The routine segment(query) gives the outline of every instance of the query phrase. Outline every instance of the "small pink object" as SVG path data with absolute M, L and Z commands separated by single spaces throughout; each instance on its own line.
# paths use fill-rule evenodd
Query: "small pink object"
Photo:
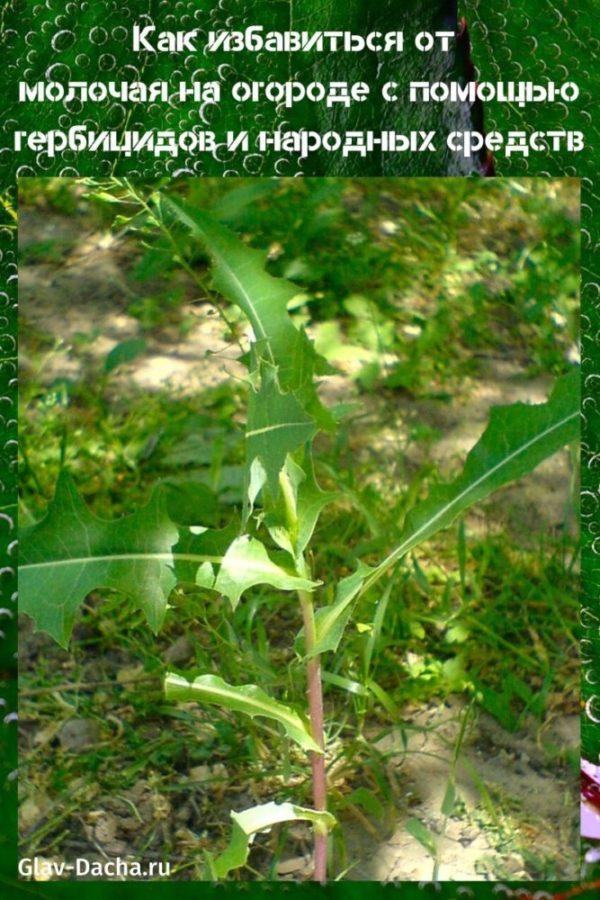
M 581 760 L 581 833 L 584 838 L 595 840 L 600 840 L 600 767 L 585 760 Z

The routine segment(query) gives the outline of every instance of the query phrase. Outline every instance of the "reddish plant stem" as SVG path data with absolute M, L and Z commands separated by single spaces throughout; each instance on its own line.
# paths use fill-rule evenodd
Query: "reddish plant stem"
M 323 708 L 320 657 L 309 660 L 307 668 L 309 709 L 312 735 L 317 743 L 324 749 Z M 324 754 L 311 753 L 311 759 L 313 786 L 313 802 L 316 810 L 326 810 L 327 800 L 325 760 Z M 314 880 L 323 883 L 327 880 L 327 852 L 328 848 L 327 833 L 315 829 L 314 854 Z
M 307 691 L 312 738 L 324 751 L 324 721 L 320 655 L 309 659 L 307 663 Z M 327 799 L 325 757 L 324 753 L 311 753 L 312 783 L 314 809 L 321 811 L 327 810 Z M 328 846 L 327 833 L 315 826 L 314 837 L 314 865 L 313 880 L 324 884 L 327 877 L 327 860 Z M 315 643 L 314 611 L 311 594 L 300 591 L 300 600 L 303 614 L 306 652 L 310 653 Z

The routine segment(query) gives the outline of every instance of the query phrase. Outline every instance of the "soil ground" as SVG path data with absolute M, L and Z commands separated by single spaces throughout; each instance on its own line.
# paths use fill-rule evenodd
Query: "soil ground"
M 406 819 L 416 816 L 439 836 L 440 860 L 439 879 L 464 881 L 504 877 L 515 880 L 535 878 L 541 859 L 554 859 L 563 879 L 577 878 L 577 779 L 567 758 L 577 754 L 579 719 L 568 711 L 544 723 L 527 718 L 519 734 L 506 733 L 491 716 L 480 712 L 468 733 L 457 776 L 457 796 L 463 801 L 460 813 L 449 818 L 444 827 L 440 811 L 448 770 L 448 741 L 452 742 L 462 701 L 430 703 L 406 712 L 412 726 L 405 745 L 398 732 L 392 732 L 377 745 L 389 758 L 402 798 L 391 821 L 365 827 L 350 818 L 343 825 L 350 864 L 349 880 L 428 880 L 432 874 L 432 859 L 406 828 Z M 38 377 L 48 384 L 58 377 L 77 377 L 94 368 L 119 341 L 139 335 L 139 321 L 126 313 L 131 293 L 126 273 L 128 246 L 72 217 L 23 210 L 20 225 L 21 249 L 48 241 L 63 242 L 69 248 L 58 264 L 45 261 L 25 264 L 20 267 L 20 300 L 22 320 L 21 365 L 26 372 L 37 364 L 28 351 L 28 330 L 55 337 L 58 343 Z M 444 437 L 433 445 L 433 455 L 443 465 L 468 450 L 482 430 L 490 405 L 518 400 L 541 402 L 547 395 L 550 379 L 522 380 L 518 360 L 490 359 L 485 371 L 465 396 L 450 405 L 398 396 L 390 418 L 389 398 L 361 397 L 367 405 L 365 427 L 374 423 L 376 438 L 357 444 L 356 453 L 391 457 L 404 431 L 416 420 L 440 431 Z M 67 822 L 79 819 L 81 835 L 63 851 L 98 857 L 139 852 L 141 837 L 150 857 L 157 852 L 162 833 L 171 828 L 185 829 L 192 835 L 202 830 L 205 804 L 212 796 L 202 782 L 216 775 L 208 765 L 205 772 L 185 772 L 186 789 L 166 795 L 143 779 L 123 797 L 82 796 L 72 809 L 70 799 L 64 801 Z M 183 337 L 175 325 L 147 337 L 147 351 L 112 384 L 116 393 L 169 389 L 185 394 L 243 374 L 234 349 L 222 339 L 222 327 L 201 298 L 193 297 L 183 311 L 197 320 Z M 566 451 L 545 462 L 525 483 L 511 487 L 505 507 L 511 510 L 508 523 L 518 533 L 560 526 L 567 506 L 570 474 Z M 24 698 L 21 704 L 24 732 L 23 751 L 28 757 L 58 746 L 70 753 L 107 739 L 95 723 L 72 716 L 68 708 L 52 734 L 36 729 L 35 700 Z M 21 808 L 21 826 L 25 837 L 58 811 L 42 787 L 27 796 Z M 24 625 L 21 667 L 30 670 L 40 652 L 68 671 L 67 654 L 55 648 L 42 636 L 32 636 Z M 356 387 L 347 377 L 335 376 L 325 379 L 322 391 L 337 400 L 355 399 Z M 279 877 L 297 879 L 307 866 L 302 851 L 280 863 Z M 87 660 L 82 678 L 93 681 L 112 661 Z M 481 783 L 503 811 L 499 822 L 490 817 Z M 97 331 L 97 339 L 79 346 L 73 339 Z M 152 840 L 146 841 L 149 821 L 161 823 Z M 114 659 L 114 678 L 119 669 L 135 661 Z

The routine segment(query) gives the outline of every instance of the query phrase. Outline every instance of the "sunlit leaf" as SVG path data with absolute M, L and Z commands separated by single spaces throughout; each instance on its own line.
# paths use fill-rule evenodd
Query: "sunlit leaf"
M 271 802 L 245 810 L 239 813 L 231 812 L 233 824 L 230 842 L 226 849 L 212 864 L 215 876 L 221 879 L 226 877 L 231 870 L 244 865 L 247 861 L 251 843 L 258 832 L 268 830 L 279 823 L 294 821 L 308 821 L 325 832 L 333 828 L 336 823 L 334 817 L 328 812 L 309 809 L 286 802 L 279 804 Z
M 279 590 L 290 591 L 312 591 L 318 583 L 291 574 L 271 560 L 263 544 L 250 536 L 244 535 L 235 539 L 223 557 L 214 589 L 228 597 L 233 607 L 237 606 L 242 593 L 250 587 L 261 584 L 267 584 Z
M 251 323 L 255 339 L 271 364 L 276 367 L 282 391 L 293 392 L 307 413 L 316 419 L 321 427 L 333 428 L 334 421 L 319 399 L 313 377 L 329 370 L 326 361 L 318 355 L 304 331 L 296 328 L 288 312 L 288 304 L 300 292 L 299 288 L 284 279 L 274 277 L 265 271 L 266 255 L 247 246 L 232 232 L 203 211 L 165 196 L 157 195 L 155 200 L 167 221 L 175 220 L 184 225 L 209 253 L 213 264 L 213 283 L 216 290 L 241 309 Z
M 260 389 L 250 391 L 246 435 L 248 460 L 250 465 L 257 459 L 262 463 L 272 495 L 277 495 L 279 474 L 285 463 L 287 455 L 312 439 L 318 430 L 314 419 L 305 412 L 301 404 L 292 393 L 281 391 L 275 369 L 272 365 L 263 363 L 261 366 Z
M 305 750 L 323 753 L 311 736 L 308 724 L 301 718 L 299 714 L 284 704 L 271 698 L 259 687 L 255 685 L 236 686 L 228 684 L 218 676 L 209 674 L 200 676 L 191 681 L 173 673 L 167 673 L 165 680 L 165 695 L 167 699 L 177 701 L 195 701 L 214 705 L 247 715 L 253 718 L 257 716 L 274 720 L 282 726 L 289 737 Z
M 431 856 L 435 858 L 437 854 L 437 848 L 436 839 L 433 833 L 417 818 L 411 817 L 406 822 L 406 829 L 425 849 Z
M 451 777 L 447 784 L 441 807 L 442 814 L 446 816 L 451 816 L 454 810 L 456 799 L 456 790 L 454 781 Z
M 361 562 L 356 571 L 339 582 L 333 603 L 318 610 L 315 615 L 315 630 L 316 634 L 314 647 L 309 655 L 313 656 L 337 649 L 352 612 L 354 602 L 365 580 L 374 569 Z M 303 629 L 298 636 L 298 646 L 300 649 L 304 636 Z
M 311 540 L 319 517 L 323 509 L 330 504 L 339 500 L 342 496 L 340 491 L 323 491 L 319 486 L 316 480 L 311 452 L 307 451 L 303 471 L 304 477 L 300 479 L 300 468 L 292 462 L 292 469 L 295 465 L 296 476 L 299 480 L 297 491 L 297 510 L 298 530 L 295 549 L 297 553 L 303 553 Z
M 396 562 L 417 546 L 451 524 L 473 504 L 482 500 L 506 484 L 522 477 L 534 469 L 544 460 L 578 437 L 580 413 L 580 380 L 579 369 L 575 368 L 566 375 L 558 379 L 547 402 L 540 404 L 519 403 L 496 407 L 491 410 L 489 423 L 481 437 L 469 453 L 463 470 L 459 477 L 449 484 L 435 486 L 428 497 L 407 515 L 401 539 L 397 546 L 365 580 L 363 590 L 367 589 Z
M 58 481 L 55 495 L 44 518 L 32 526 L 22 529 L 20 567 L 21 610 L 33 618 L 38 628 L 47 632 L 64 647 L 68 645 L 75 618 L 87 595 L 97 589 L 114 589 L 125 595 L 144 612 L 151 628 L 157 633 L 163 623 L 170 593 L 178 582 L 192 584 L 224 594 L 235 608 L 243 591 L 256 585 L 267 584 L 279 590 L 313 590 L 317 582 L 298 577 L 270 559 L 264 546 L 256 539 L 240 535 L 235 520 L 219 531 L 203 527 L 180 527 L 173 522 L 168 513 L 173 500 L 166 485 L 156 490 L 149 504 L 132 515 L 113 521 L 104 521 L 94 516 L 79 495 L 70 476 L 63 472 Z M 194 508 L 185 511 L 199 520 L 210 518 L 214 512 L 214 503 L 204 512 L 201 507 L 202 494 L 189 495 Z
M 280 477 L 286 479 L 293 508 L 294 524 L 290 524 L 285 506 L 286 498 L 280 496 L 277 504 L 265 519 L 265 523 L 272 537 L 280 547 L 296 557 L 304 552 L 311 539 L 321 512 L 328 505 L 340 499 L 342 492 L 324 491 L 317 485 L 311 453 L 308 449 L 304 455 L 303 466 L 299 465 L 292 456 L 288 456 Z

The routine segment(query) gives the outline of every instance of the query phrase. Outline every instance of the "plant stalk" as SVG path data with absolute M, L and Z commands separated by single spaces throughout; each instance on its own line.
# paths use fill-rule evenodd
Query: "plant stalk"
M 320 656 L 314 656 L 307 660 L 307 693 L 312 737 L 323 750 L 325 746 L 324 735 L 323 693 L 322 688 Z M 314 808 L 319 811 L 327 809 L 327 795 L 325 757 L 324 753 L 310 753 L 311 759 L 313 799 Z M 327 859 L 328 847 L 327 832 L 315 827 L 314 836 L 314 865 L 313 880 L 323 884 L 327 881 Z M 315 644 L 315 629 L 313 601 L 310 592 L 300 591 L 299 596 L 303 616 L 306 654 L 310 654 Z

